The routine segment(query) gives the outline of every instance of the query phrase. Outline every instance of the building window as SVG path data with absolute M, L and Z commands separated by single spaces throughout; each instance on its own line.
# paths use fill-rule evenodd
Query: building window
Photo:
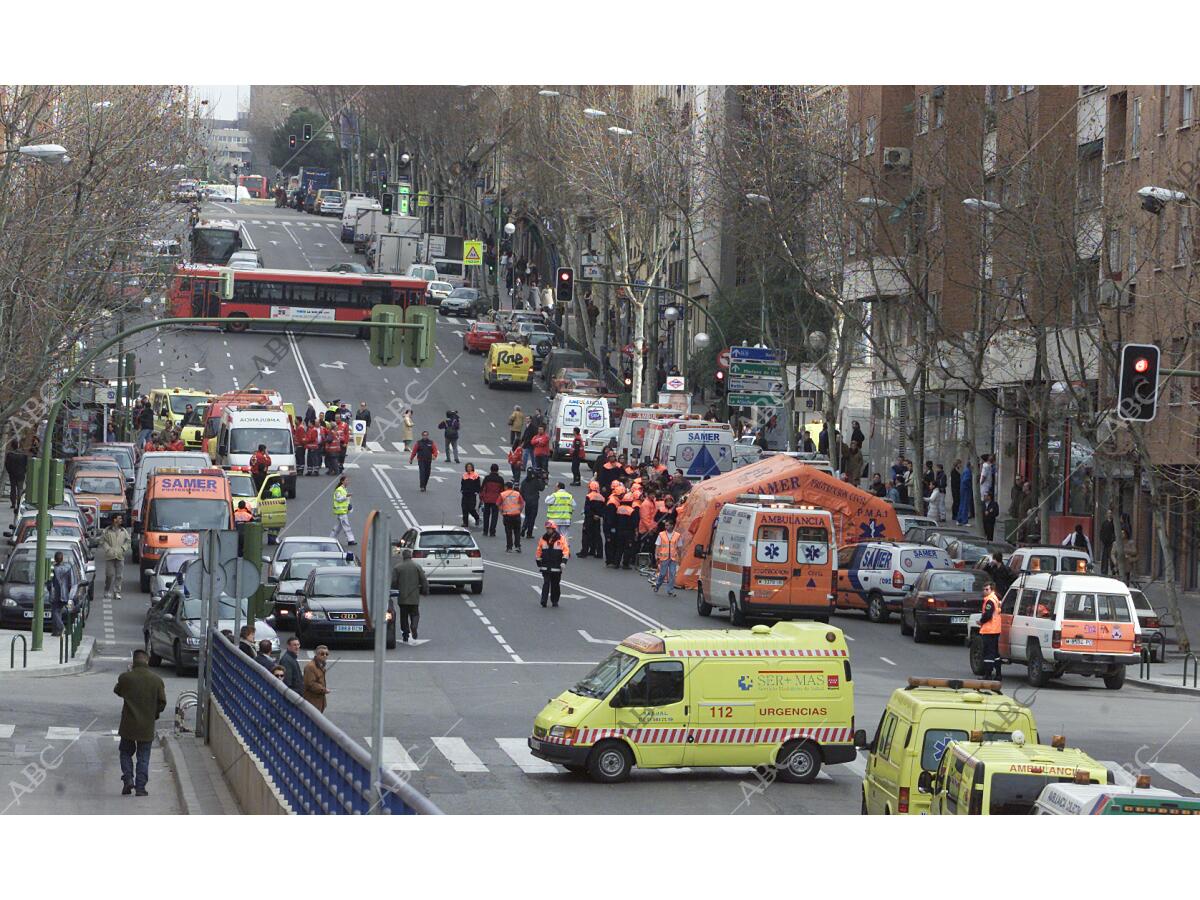
M 1126 148 L 1126 134 L 1128 118 L 1127 92 L 1120 92 L 1109 97 L 1109 105 L 1108 122 L 1105 137 L 1105 147 L 1109 163 L 1124 161 Z
M 939 331 L 939 325 L 941 309 L 941 297 L 940 292 L 932 291 L 927 294 L 926 315 L 926 336 L 936 336 Z
M 1169 123 L 1169 118 L 1171 89 L 1171 85 L 1164 85 L 1160 87 L 1159 96 L 1160 113 L 1159 130 L 1160 134 L 1165 132 Z
M 1020 93 L 1027 93 L 1033 91 L 1035 86 L 1031 85 L 1026 85 L 1024 86 L 1020 86 Z
M 1120 270 L 1122 257 L 1120 245 L 1120 229 L 1116 225 L 1109 228 L 1106 241 L 1107 249 L 1107 259 L 1110 275 L 1118 278 L 1121 274 Z
M 860 238 L 860 246 L 863 253 L 870 254 L 874 252 L 874 215 L 873 211 L 868 211 L 862 222 L 859 232 Z
M 1192 234 L 1192 228 L 1190 220 L 1190 208 L 1185 205 L 1179 205 L 1179 220 L 1177 230 L 1176 259 L 1174 264 L 1183 265 L 1191 259 Z
M 857 222 L 852 216 L 849 223 L 847 238 L 847 249 L 846 251 L 848 256 L 853 256 L 857 253 L 858 237 L 858 227 Z
M 1190 127 L 1193 121 L 1194 113 L 1194 86 L 1181 86 L 1179 118 L 1180 127 Z
M 1102 172 L 1102 139 L 1079 146 L 1078 186 L 1077 184 L 1078 204 L 1080 208 L 1092 208 L 1100 203 Z
M 1131 155 L 1135 157 L 1139 154 L 1141 134 L 1141 98 L 1138 97 L 1133 99 L 1131 119 Z
M 1094 300 L 1097 290 L 1098 266 L 1092 261 L 1083 263 L 1076 273 L 1076 293 L 1074 314 L 1075 324 L 1079 325 L 1091 321 L 1094 316 Z
M 1005 100 L 1011 100 L 1014 95 L 1014 90 L 1015 86 L 1009 85 L 1004 86 L 1005 90 Z
M 871 116 L 867 118 L 866 127 L 866 131 L 864 149 L 864 153 L 868 155 L 872 154 L 876 151 L 877 129 L 877 117 Z
M 1128 267 L 1126 277 L 1131 278 L 1135 276 L 1140 262 L 1138 251 L 1138 234 L 1136 226 L 1131 226 L 1129 230 Z
M 922 134 L 927 133 L 929 120 L 929 98 L 927 94 L 921 94 L 918 99 L 916 111 L 916 127 L 917 133 Z
M 944 88 L 940 88 L 943 93 L 934 95 L 933 102 L 933 125 L 934 129 L 943 127 L 945 123 L 945 103 Z
M 861 125 L 856 121 L 851 128 L 851 141 L 850 154 L 852 160 L 858 160 L 860 155 L 862 138 L 861 133 Z
M 942 227 L 943 217 L 943 210 L 940 190 L 933 190 L 930 196 L 930 223 L 929 227 L 931 231 L 937 231 Z

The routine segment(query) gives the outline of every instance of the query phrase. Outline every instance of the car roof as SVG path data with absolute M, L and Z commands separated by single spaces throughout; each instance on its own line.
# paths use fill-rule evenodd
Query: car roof
M 355 566 L 320 566 L 314 569 L 309 575 L 333 574 L 342 575 L 361 573 L 361 566 L 353 565 Z
M 446 532 L 461 533 L 471 535 L 470 530 L 462 526 L 448 525 L 422 525 L 418 524 L 415 529 L 421 534 L 436 532 Z
M 279 546 L 287 543 L 304 541 L 305 542 L 337 543 L 337 539 L 323 535 L 311 535 L 307 536 L 297 535 L 293 535 L 282 538 L 279 542 Z
M 1012 587 L 1025 586 L 1046 589 L 1052 588 L 1069 591 L 1112 593 L 1128 593 L 1128 587 L 1118 579 L 1099 575 L 1083 574 L 1038 572 L 1036 573 L 1023 573 L 1013 582 Z

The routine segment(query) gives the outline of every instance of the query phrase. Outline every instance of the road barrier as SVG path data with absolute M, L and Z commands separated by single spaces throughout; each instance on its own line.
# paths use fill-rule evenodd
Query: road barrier
M 28 664 L 28 645 L 24 635 L 14 635 L 10 642 L 10 669 L 15 668 L 15 644 L 18 639 L 21 641 L 23 653 L 23 668 L 27 668 Z
M 84 628 L 87 618 L 86 607 L 81 609 L 67 612 L 66 617 L 66 626 L 59 636 L 60 641 L 59 648 L 59 663 L 64 664 L 70 661 L 76 654 L 79 646 L 82 642 Z
M 267 785 L 289 812 L 316 814 L 441 814 L 434 803 L 389 771 L 382 772 L 383 802 L 377 809 L 372 779 L 370 755 L 311 705 L 215 630 L 210 637 L 213 709 L 210 715 L 210 739 L 216 744 L 222 731 L 216 721 L 219 716 L 226 718 L 236 737 L 272 784 Z M 252 774 L 244 772 L 229 778 L 245 812 L 255 812 L 245 795 L 252 792 L 245 783 Z

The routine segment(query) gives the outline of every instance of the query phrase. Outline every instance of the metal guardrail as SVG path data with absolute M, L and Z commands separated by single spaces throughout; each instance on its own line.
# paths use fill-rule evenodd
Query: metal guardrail
M 198 691 L 188 690 L 180 693 L 175 707 L 174 724 L 175 735 L 192 732 L 187 726 L 187 713 L 198 706 Z
M 15 668 L 15 646 L 18 639 L 21 641 L 23 653 L 23 668 L 27 668 L 28 664 L 28 644 L 24 635 L 17 634 L 13 636 L 10 642 L 10 669 Z
M 289 689 L 257 663 L 245 656 L 224 636 L 214 631 L 210 639 L 212 651 L 212 692 L 240 736 L 269 773 L 288 804 L 299 814 L 364 814 L 376 811 L 370 754 L 301 697 Z M 381 776 L 384 791 L 383 812 L 387 814 L 441 814 L 436 805 L 386 769 Z

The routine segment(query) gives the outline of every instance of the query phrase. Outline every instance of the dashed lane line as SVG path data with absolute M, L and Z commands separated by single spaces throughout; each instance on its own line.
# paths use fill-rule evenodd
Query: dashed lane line
M 497 641 L 514 662 L 522 662 L 521 657 L 516 653 L 496 627 L 486 620 L 486 617 L 476 604 L 465 594 L 460 594 L 460 596 L 486 627 L 489 632 Z

